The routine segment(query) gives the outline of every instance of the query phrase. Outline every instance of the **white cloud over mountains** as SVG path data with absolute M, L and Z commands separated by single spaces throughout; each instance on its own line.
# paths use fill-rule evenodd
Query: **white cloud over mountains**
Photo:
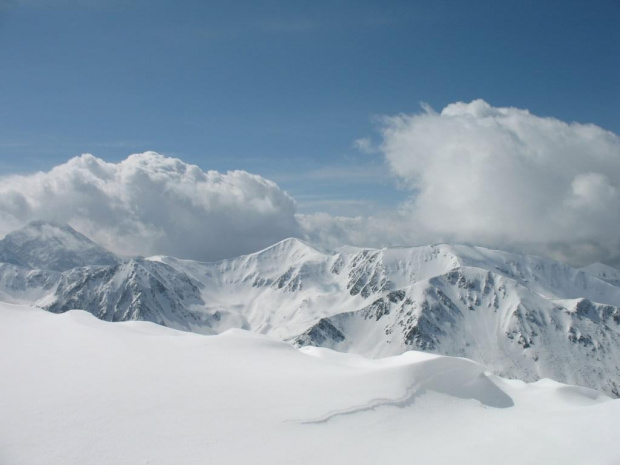
M 393 173 L 414 193 L 409 207 L 411 222 L 425 229 L 425 238 L 436 238 L 443 241 L 460 241 L 500 247 L 513 246 L 560 254 L 566 259 L 589 260 L 595 248 L 599 259 L 617 258 L 620 252 L 618 230 L 620 223 L 620 137 L 592 124 L 566 123 L 553 118 L 538 117 L 525 110 L 513 108 L 495 108 L 480 99 L 469 103 L 450 104 L 439 113 L 428 110 L 420 114 L 391 117 L 384 120 L 382 150 Z
M 324 214 L 304 218 L 307 231 L 318 240 L 341 241 L 357 244 L 411 244 L 431 242 L 463 242 L 501 248 L 515 249 L 552 256 L 575 263 L 583 263 L 596 260 L 619 261 L 620 254 L 620 137 L 593 124 L 566 123 L 553 118 L 543 118 L 517 108 L 495 108 L 480 99 L 469 103 L 453 103 L 438 114 L 426 106 L 421 114 L 384 117 L 380 128 L 381 140 L 379 148 L 399 184 L 410 190 L 412 196 L 398 211 L 357 218 L 328 218 Z
M 5 233 L 33 219 L 41 219 L 67 223 L 113 251 L 122 254 L 165 254 L 201 260 L 212 260 L 254 251 L 287 237 L 301 235 L 295 216 L 295 202 L 273 182 L 243 171 L 234 171 L 223 174 L 213 171 L 205 172 L 196 166 L 151 152 L 131 156 L 119 163 L 108 163 L 91 155 L 76 157 L 50 171 L 21 176 L 11 176 L 0 179 L 0 221 Z
M 594 261 L 620 262 L 620 137 L 592 124 L 566 123 L 553 118 L 543 118 L 517 108 L 496 108 L 479 99 L 470 103 L 453 103 L 438 113 L 427 107 L 419 114 L 384 117 L 379 129 L 381 140 L 377 145 L 366 139 L 365 147 L 381 153 L 399 186 L 410 191 L 410 199 L 395 209 L 361 217 L 338 217 L 325 214 L 297 215 L 295 201 L 273 182 L 240 170 L 221 174 L 151 152 L 134 155 L 119 163 L 108 163 L 89 154 L 78 157 L 45 173 L 0 178 L 0 233 L 5 233 L 35 218 L 67 222 L 115 252 L 126 254 L 166 254 L 208 261 L 254 251 L 289 236 L 305 237 L 319 245 L 334 247 L 345 244 L 364 246 L 408 245 L 443 242 L 461 242 L 548 255 L 578 264 Z

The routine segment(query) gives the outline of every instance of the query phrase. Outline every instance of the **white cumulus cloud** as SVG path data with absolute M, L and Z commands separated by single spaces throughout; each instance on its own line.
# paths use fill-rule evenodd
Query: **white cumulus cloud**
M 327 230 L 336 231 L 342 239 L 361 245 L 387 243 L 460 242 L 545 254 L 576 263 L 583 263 L 595 260 L 614 261 L 620 259 L 620 137 L 593 124 L 567 123 L 554 118 L 540 117 L 522 109 L 493 107 L 482 99 L 468 103 L 452 103 L 438 113 L 427 107 L 419 114 L 384 117 L 380 129 L 382 140 L 380 148 L 397 182 L 411 191 L 411 198 L 399 211 L 368 218 L 349 219 L 305 217 L 306 228 L 319 238 Z M 385 231 L 382 239 L 377 229 Z
M 130 156 L 120 163 L 109 163 L 88 154 L 77 157 L 46 172 L 0 178 L 0 224 L 4 234 L 34 219 L 52 220 L 69 224 L 114 252 L 127 255 L 165 254 L 201 260 L 213 260 L 258 250 L 284 238 L 301 234 L 295 214 L 295 201 L 273 182 L 244 171 L 232 171 L 225 174 L 202 170 L 196 166 L 152 152 Z

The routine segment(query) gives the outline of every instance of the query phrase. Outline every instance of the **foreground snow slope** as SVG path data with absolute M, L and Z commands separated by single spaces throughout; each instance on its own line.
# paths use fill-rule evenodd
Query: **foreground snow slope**
M 81 310 L 57 315 L 22 306 L 0 303 L 0 464 L 63 464 L 283 464 L 370 464 L 411 463 L 438 464 L 520 464 L 524 463 L 607 464 L 620 463 L 617 435 L 620 425 L 620 402 L 588 389 L 572 387 L 545 380 L 532 384 L 495 378 L 473 361 L 414 352 L 377 360 L 310 347 L 299 350 L 266 337 L 235 329 L 214 337 L 185 333 L 144 322 L 106 323 Z

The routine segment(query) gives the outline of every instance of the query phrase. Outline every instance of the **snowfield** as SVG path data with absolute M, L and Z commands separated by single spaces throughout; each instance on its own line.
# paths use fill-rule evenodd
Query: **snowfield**
M 411 351 L 397 356 L 373 360 L 313 346 L 300 349 L 265 336 L 236 329 L 212 336 L 183 332 L 145 322 L 106 323 L 85 312 L 75 310 L 58 315 L 23 305 L 1 303 L 0 314 L 0 461 L 3 465 L 130 464 L 431 464 L 619 464 L 620 401 L 586 388 L 567 386 L 546 379 L 531 384 L 490 375 L 483 366 L 469 360 Z

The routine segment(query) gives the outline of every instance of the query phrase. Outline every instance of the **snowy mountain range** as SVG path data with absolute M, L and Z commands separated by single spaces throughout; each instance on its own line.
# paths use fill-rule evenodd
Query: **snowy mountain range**
M 302 346 L 319 346 L 376 358 L 399 354 L 412 349 L 473 359 L 501 376 L 529 381 L 548 378 L 601 390 L 618 398 L 620 394 L 620 271 L 599 263 L 579 270 L 552 260 L 463 245 L 436 245 L 404 248 L 364 249 L 347 247 L 334 251 L 317 249 L 298 239 L 288 239 L 254 254 L 213 263 L 205 263 L 160 256 L 122 260 L 65 225 L 36 222 L 0 240 L 0 300 L 10 303 L 26 303 L 57 313 L 80 308 L 108 321 L 143 320 L 188 331 L 206 334 L 220 333 L 232 328 L 243 328 Z

